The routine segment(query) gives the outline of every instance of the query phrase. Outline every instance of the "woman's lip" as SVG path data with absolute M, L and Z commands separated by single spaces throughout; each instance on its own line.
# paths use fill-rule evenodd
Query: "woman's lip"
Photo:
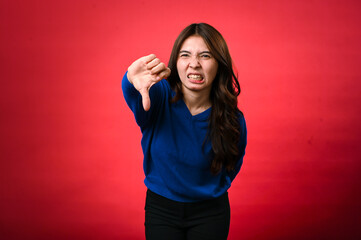
M 199 84 L 204 82 L 204 79 L 203 78 L 199 80 L 195 79 L 189 78 L 187 79 L 192 83 L 194 83 Z
M 188 73 L 187 75 L 187 79 L 192 83 L 196 84 L 200 84 L 204 82 L 204 77 L 203 75 L 199 73 L 194 73 L 194 72 L 192 73 Z

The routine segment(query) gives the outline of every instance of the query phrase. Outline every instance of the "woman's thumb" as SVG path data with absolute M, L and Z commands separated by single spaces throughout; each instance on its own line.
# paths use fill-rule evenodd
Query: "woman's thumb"
M 144 110 L 147 111 L 150 109 L 151 102 L 150 101 L 149 93 L 148 89 L 144 89 L 140 90 L 140 93 L 142 97 L 142 102 Z

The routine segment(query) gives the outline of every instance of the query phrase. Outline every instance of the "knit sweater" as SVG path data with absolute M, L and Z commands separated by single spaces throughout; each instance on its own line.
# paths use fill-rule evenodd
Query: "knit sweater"
M 239 146 L 239 157 L 234 171 L 230 172 L 224 169 L 217 175 L 212 174 L 210 170 L 210 165 L 214 155 L 212 148 L 211 140 L 205 141 L 208 131 L 209 116 L 211 112 L 210 108 L 196 115 L 192 115 L 182 99 L 174 103 L 168 101 L 176 94 L 171 88 L 167 80 L 162 80 L 152 86 L 149 92 L 151 103 L 150 111 L 144 111 L 142 103 L 142 98 L 140 94 L 128 80 L 125 73 L 122 82 L 123 95 L 127 103 L 134 115 L 135 119 L 141 130 L 142 136 L 141 144 L 144 156 L 143 165 L 145 177 L 144 182 L 148 189 L 160 195 L 172 200 L 182 202 L 194 202 L 217 197 L 221 195 L 227 191 L 242 165 L 245 152 L 247 134 L 245 120 L 242 113 L 239 113 L 239 119 L 241 132 Z

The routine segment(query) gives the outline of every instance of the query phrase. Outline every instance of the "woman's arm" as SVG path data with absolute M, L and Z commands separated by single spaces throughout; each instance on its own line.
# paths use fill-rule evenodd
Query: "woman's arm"
M 236 176 L 239 172 L 243 163 L 243 159 L 244 157 L 247 144 L 247 129 L 245 119 L 242 113 L 240 116 L 240 126 L 241 132 L 239 146 L 239 151 L 240 151 L 239 155 L 239 159 L 235 167 L 234 171 L 229 174 L 231 181 L 233 181 Z

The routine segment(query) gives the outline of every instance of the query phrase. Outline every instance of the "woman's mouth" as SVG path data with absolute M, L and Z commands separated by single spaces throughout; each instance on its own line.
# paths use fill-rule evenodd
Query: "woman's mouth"
M 191 82 L 196 83 L 202 83 L 203 81 L 203 76 L 200 74 L 188 74 L 187 77 Z

